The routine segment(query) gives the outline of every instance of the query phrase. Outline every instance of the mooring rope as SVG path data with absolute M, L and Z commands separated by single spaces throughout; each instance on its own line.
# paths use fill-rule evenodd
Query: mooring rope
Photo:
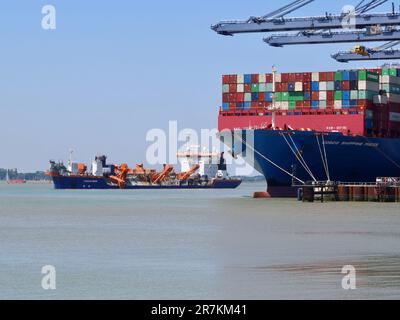
M 317 132 L 316 135 L 315 134 L 317 140 L 318 146 L 320 153 L 322 161 L 324 168 L 328 181 L 330 181 L 329 168 L 328 168 L 326 152 L 323 153 L 318 136 Z M 326 151 L 325 148 L 324 150 Z M 323 143 L 324 145 L 324 142 Z
M 308 166 L 301 154 L 294 142 L 292 138 L 289 136 L 294 145 L 296 149 L 296 152 L 290 144 L 286 137 L 284 133 L 281 134 L 288 145 L 290 149 L 298 160 L 305 170 L 311 177 L 315 182 L 317 181 L 311 170 Z
M 245 141 L 239 136 L 238 136 L 239 140 L 243 143 L 250 149 L 254 152 L 256 153 L 268 162 L 291 177 L 299 182 L 303 184 L 305 184 L 305 182 L 300 179 L 283 168 L 281 167 L 273 161 L 268 158 L 262 154 L 252 146 Z M 237 136 L 237 134 L 234 133 L 234 136 Z

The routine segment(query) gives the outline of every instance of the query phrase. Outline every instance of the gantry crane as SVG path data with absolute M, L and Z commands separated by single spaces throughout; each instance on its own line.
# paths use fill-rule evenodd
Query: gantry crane
M 331 56 L 338 61 L 345 62 L 352 60 L 365 60 L 398 59 L 400 54 L 400 50 L 394 50 L 392 47 L 400 43 L 400 29 L 395 27 L 400 26 L 400 14 L 396 11 L 392 2 L 392 12 L 375 14 L 367 12 L 387 2 L 389 0 L 361 0 L 352 12 L 344 12 L 340 15 L 325 14 L 325 16 L 285 18 L 285 16 L 309 4 L 315 0 L 297 0 L 281 8 L 261 17 L 251 17 L 245 21 L 224 21 L 212 26 L 213 30 L 220 34 L 233 36 L 235 34 L 265 32 L 290 31 L 299 31 L 295 33 L 277 34 L 264 38 L 265 42 L 274 47 L 281 47 L 286 45 L 342 43 L 390 41 L 385 45 L 374 49 L 367 49 L 363 46 L 359 45 L 355 47 L 360 49 L 347 52 L 340 52 Z M 344 28 L 353 31 L 337 31 Z
M 332 57 L 339 62 L 359 61 L 380 60 L 389 60 L 400 59 L 400 49 L 392 49 L 396 46 L 400 44 L 400 41 L 393 41 L 376 48 L 368 48 L 361 46 L 357 46 L 351 51 L 342 51 L 332 55 Z
M 217 33 L 223 35 L 228 35 L 232 36 L 236 34 L 247 33 L 263 33 L 287 31 L 329 30 L 342 29 L 345 22 L 348 17 L 348 13 L 343 13 L 339 15 L 326 14 L 322 16 L 285 18 L 286 15 L 307 5 L 315 0 L 299 0 L 293 2 L 288 5 L 281 8 L 264 16 L 258 17 L 251 17 L 247 20 L 243 21 L 223 21 L 216 24 L 211 27 Z M 372 0 L 368 1 L 362 0 L 355 8 L 355 29 L 362 29 L 373 26 L 379 25 L 383 27 L 388 26 L 400 25 L 400 14 L 395 12 L 394 6 L 391 13 L 366 13 L 369 11 L 387 2 L 389 0 Z

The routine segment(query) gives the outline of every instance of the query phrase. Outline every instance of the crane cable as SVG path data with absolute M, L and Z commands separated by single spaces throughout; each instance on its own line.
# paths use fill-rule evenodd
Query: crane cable
M 300 179 L 283 168 L 281 167 L 273 161 L 268 158 L 255 149 L 254 147 L 247 143 L 247 141 L 243 141 L 243 139 L 235 133 L 233 133 L 233 135 L 238 137 L 239 139 L 243 144 L 254 152 L 256 153 L 268 162 L 291 177 L 299 182 L 303 184 L 305 184 L 305 182 Z
M 302 156 L 293 139 L 290 135 L 288 135 L 292 142 L 296 150 L 291 146 L 284 133 L 282 133 L 282 135 L 289 147 L 297 159 L 303 167 L 305 170 L 311 177 L 316 183 L 317 181 L 311 170 L 308 166 L 306 162 Z

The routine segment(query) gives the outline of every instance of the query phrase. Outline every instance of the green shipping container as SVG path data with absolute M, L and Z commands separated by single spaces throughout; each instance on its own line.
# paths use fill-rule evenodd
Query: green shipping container
M 266 83 L 266 92 L 273 92 L 274 91 L 273 88 L 273 84 L 271 83 Z
M 319 101 L 319 105 L 320 109 L 323 109 L 327 107 L 327 101 Z
M 289 109 L 292 110 L 296 109 L 296 101 L 289 101 Z
M 303 92 L 289 92 L 289 101 L 302 101 L 304 100 L 304 96 Z
M 282 92 L 277 92 L 276 91 L 275 96 L 276 101 L 280 101 L 279 102 L 283 101 L 282 98 Z
M 282 92 L 282 101 L 289 101 L 289 92 Z
M 362 100 L 371 100 L 371 102 L 376 94 L 375 92 L 369 91 L 365 91 L 361 90 L 363 91 L 359 91 L 359 99 Z
M 343 79 L 343 77 L 342 72 L 338 72 L 340 71 L 336 72 L 335 73 L 335 78 L 334 76 L 335 81 L 342 81 Z
M 343 91 L 335 91 L 334 96 L 334 100 L 342 100 L 343 95 L 342 92 Z
M 358 74 L 360 82 L 361 81 L 370 81 L 374 82 L 379 83 L 380 78 L 378 74 L 374 73 L 364 70 L 360 70 Z
M 252 84 L 252 92 L 255 93 L 260 92 L 259 88 L 259 84 Z
M 385 76 L 386 75 L 397 77 L 397 69 L 393 68 L 383 68 L 381 74 Z

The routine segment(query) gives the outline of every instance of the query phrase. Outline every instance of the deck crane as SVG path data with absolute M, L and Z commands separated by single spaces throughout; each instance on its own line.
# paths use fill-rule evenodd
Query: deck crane
M 359 61 L 382 60 L 389 60 L 400 59 L 400 49 L 392 49 L 396 46 L 400 44 L 400 41 L 393 41 L 376 48 L 366 48 L 361 46 L 360 50 L 344 51 L 339 52 L 331 56 L 339 62 Z M 363 51 L 367 54 L 362 54 Z
M 282 32 L 293 31 L 326 30 L 343 29 L 343 20 L 347 17 L 346 13 L 335 15 L 326 13 L 326 15 L 310 17 L 299 17 L 285 18 L 286 15 L 307 5 L 315 0 L 304 0 L 302 1 L 295 1 L 290 4 L 262 17 L 251 17 L 247 20 L 241 21 L 223 21 L 210 27 L 219 34 L 232 36 L 236 34 L 249 33 L 259 33 Z M 369 11 L 387 2 L 389 0 L 371 0 L 367 1 L 363 0 L 355 7 L 355 29 L 362 29 L 378 25 L 383 27 L 388 26 L 400 25 L 400 13 L 396 13 L 393 7 L 392 13 L 366 13 Z

